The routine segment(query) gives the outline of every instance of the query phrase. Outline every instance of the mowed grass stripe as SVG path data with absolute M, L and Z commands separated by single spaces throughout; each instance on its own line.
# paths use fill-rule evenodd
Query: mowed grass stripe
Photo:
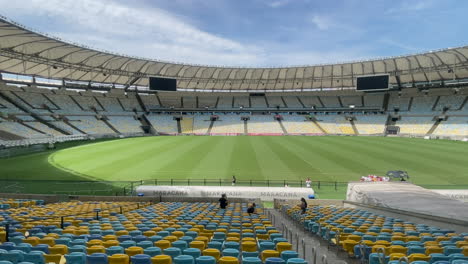
M 300 180 L 310 176 L 313 180 L 330 181 L 342 181 L 357 180 L 359 176 L 371 173 L 383 174 L 390 169 L 402 169 L 408 171 L 416 183 L 425 184 L 466 184 L 466 178 L 468 174 L 467 157 L 466 143 L 461 142 L 425 140 L 407 138 L 351 137 L 328 136 L 324 137 L 271 137 L 253 136 L 221 137 L 186 136 L 182 137 L 151 137 L 119 140 L 56 152 L 55 159 L 60 165 L 86 173 L 101 179 L 112 180 L 169 179 L 200 178 L 200 174 L 208 178 L 218 178 L 230 180 L 232 174 L 236 175 L 239 180 L 288 179 Z M 26 168 L 7 169 L 11 175 L 28 172 Z M 35 168 L 40 171 L 41 166 L 39 161 L 43 156 L 32 156 L 32 161 L 39 164 Z M 57 172 L 51 177 L 58 177 Z
M 252 146 L 258 158 L 259 165 L 261 169 L 267 180 L 283 180 L 289 178 L 293 180 L 297 179 L 294 172 L 288 165 L 288 158 L 283 158 L 286 156 L 290 156 L 290 153 L 285 152 L 283 157 L 277 155 L 276 147 L 271 144 L 271 137 L 267 136 L 263 136 L 261 137 L 257 137 L 251 140 Z M 300 168 L 296 168 L 297 171 Z

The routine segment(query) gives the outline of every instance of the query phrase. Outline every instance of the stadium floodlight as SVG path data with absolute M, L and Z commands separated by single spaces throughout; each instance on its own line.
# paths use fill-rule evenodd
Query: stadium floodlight
M 355 107 L 355 105 L 349 105 L 350 110 L 351 109 L 354 109 Z

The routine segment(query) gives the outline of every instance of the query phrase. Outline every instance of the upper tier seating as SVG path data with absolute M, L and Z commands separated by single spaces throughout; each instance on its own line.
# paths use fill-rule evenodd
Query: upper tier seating
M 74 121 L 70 122 L 74 125 L 80 129 L 88 134 L 114 134 L 115 132 L 101 120 L 99 120 L 94 116 L 79 116 L 77 117 L 68 117 L 71 119 L 76 121 Z

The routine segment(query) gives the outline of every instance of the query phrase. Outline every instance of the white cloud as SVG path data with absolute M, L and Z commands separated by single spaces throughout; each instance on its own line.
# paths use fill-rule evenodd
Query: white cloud
M 335 24 L 330 17 L 319 15 L 312 15 L 312 18 L 311 16 L 310 20 L 319 30 L 327 30 L 334 26 L 335 26 Z
M 114 51 L 147 57 L 162 59 L 182 60 L 189 63 L 221 63 L 220 58 L 226 59 L 223 64 L 254 64 L 258 62 L 257 54 L 262 53 L 260 48 L 250 45 L 246 45 L 230 39 L 203 31 L 183 21 L 178 17 L 158 8 L 149 8 L 145 9 L 119 3 L 114 0 L 103 0 L 99 1 L 89 0 L 29 0 L 28 3 L 16 1 L 0 0 L 3 9 L 10 10 L 21 15 L 25 15 L 45 17 L 50 17 L 58 23 L 65 23 L 64 28 L 76 27 L 75 31 L 56 32 L 65 39 L 80 42 L 84 42 L 88 44 Z M 211 56 L 215 61 L 207 60 Z
M 290 3 L 292 1 L 290 0 L 276 0 L 272 1 L 268 0 L 265 2 L 269 7 L 274 8 L 278 8 L 286 5 Z
M 417 1 L 404 1 L 401 5 L 391 8 L 385 12 L 389 14 L 399 13 L 414 12 L 424 10 L 430 8 L 434 5 L 434 1 L 432 0 L 419 0 Z

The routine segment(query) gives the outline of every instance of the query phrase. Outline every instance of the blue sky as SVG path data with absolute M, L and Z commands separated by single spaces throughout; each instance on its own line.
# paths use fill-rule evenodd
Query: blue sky
M 285 66 L 330 63 L 408 54 L 450 47 L 466 45 L 468 41 L 466 11 L 468 7 L 468 1 L 458 0 L 301 0 L 81 0 L 0 0 L 1 14 L 32 28 L 74 42 L 119 53 L 148 58 L 197 64 L 243 66 Z

